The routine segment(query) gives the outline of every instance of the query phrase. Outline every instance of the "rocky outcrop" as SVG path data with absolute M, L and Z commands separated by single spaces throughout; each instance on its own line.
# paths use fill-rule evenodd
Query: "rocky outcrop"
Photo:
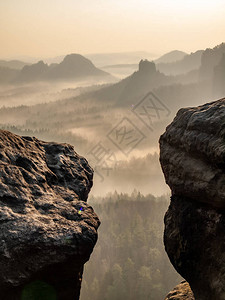
M 79 299 L 79 294 L 84 264 L 89 258 L 97 239 L 98 218 L 91 207 L 86 202 L 92 183 L 93 171 L 86 160 L 75 152 L 72 146 L 66 144 L 48 143 L 40 141 L 35 138 L 25 137 L 20 137 L 9 132 L 0 130 L 0 254 L 0 299 L 60 299 L 64 300 Z
M 139 63 L 139 72 L 149 73 L 152 74 L 156 73 L 156 66 L 154 62 L 151 62 L 147 60 L 141 60 Z
M 164 243 L 168 255 L 175 268 L 189 283 L 196 299 L 225 300 L 225 212 L 225 133 L 225 98 L 217 101 L 193 108 L 181 109 L 172 123 L 167 127 L 166 132 L 160 137 L 160 160 L 167 184 L 170 186 L 172 192 L 171 203 L 165 217 Z
M 189 285 L 186 281 L 183 281 L 178 285 L 169 293 L 165 299 L 166 300 L 195 300 L 194 297 L 193 293 Z

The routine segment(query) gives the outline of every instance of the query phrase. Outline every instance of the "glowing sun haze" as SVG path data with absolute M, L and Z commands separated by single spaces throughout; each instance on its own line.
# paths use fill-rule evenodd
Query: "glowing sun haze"
M 41 57 L 54 56 L 66 54 L 73 52 L 84 54 L 89 53 L 138 51 L 142 50 L 157 54 L 161 54 L 171 50 L 178 49 L 188 52 L 211 47 L 224 42 L 225 32 L 225 0 L 219 0 L 210 1 L 206 0 L 197 1 L 191 0 L 162 0 L 158 1 L 146 0 L 21 0 L 1 0 L 0 5 L 0 38 L 1 42 L 0 53 L 0 58 L 10 58 L 22 55 Z

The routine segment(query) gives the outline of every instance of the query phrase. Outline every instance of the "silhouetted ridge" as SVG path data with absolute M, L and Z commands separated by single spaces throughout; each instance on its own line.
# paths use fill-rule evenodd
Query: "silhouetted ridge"
M 159 64 L 156 60 L 157 65 L 157 69 L 167 75 L 175 75 L 184 74 L 193 70 L 194 70 L 198 69 L 201 65 L 201 59 L 202 53 L 205 51 L 201 50 L 199 50 L 195 52 L 188 55 L 186 55 L 180 60 L 168 63 L 160 62 Z
M 92 62 L 88 59 L 78 54 L 69 54 L 71 55 L 67 55 L 61 63 L 52 68 L 47 76 L 51 79 L 56 78 L 73 78 L 86 76 L 107 75 L 108 73 L 96 68 Z
M 172 50 L 174 51 L 171 51 L 165 54 L 158 58 L 159 59 L 154 60 L 154 62 L 158 64 L 161 63 L 171 63 L 176 62 L 182 60 L 187 54 L 188 56 L 188 54 L 182 51 L 176 50 Z
M 110 76 L 110 74 L 99 69 L 95 67 L 93 63 L 90 60 L 79 54 L 70 54 L 65 57 L 61 63 L 57 64 L 52 64 L 49 66 L 42 61 L 39 61 L 38 63 L 26 66 L 19 72 L 15 80 L 17 82 L 45 81 L 48 80 L 58 80 L 79 79 L 83 79 L 88 77 L 103 76 L 101 77 Z
M 29 65 L 30 64 L 22 61 L 16 60 L 5 61 L 7 60 L 0 60 L 0 67 L 3 67 L 17 70 L 21 70 L 25 65 Z
M 41 80 L 45 75 L 48 71 L 49 68 L 47 64 L 46 65 L 43 61 L 39 61 L 38 63 L 30 65 L 24 66 L 19 75 L 17 79 L 17 81 L 26 81 Z
M 200 77 L 202 79 L 211 79 L 213 75 L 214 71 L 214 68 L 221 62 L 222 58 L 225 53 L 225 43 L 220 43 L 222 44 L 218 45 L 212 49 L 209 48 L 204 51 L 201 58 Z
M 70 55 L 66 55 L 62 62 L 59 64 L 63 65 L 62 64 L 64 65 L 71 66 L 71 64 L 75 64 L 77 67 L 77 64 L 82 64 L 83 62 L 84 66 L 88 65 L 94 67 L 94 65 L 90 60 L 79 54 L 68 54 Z

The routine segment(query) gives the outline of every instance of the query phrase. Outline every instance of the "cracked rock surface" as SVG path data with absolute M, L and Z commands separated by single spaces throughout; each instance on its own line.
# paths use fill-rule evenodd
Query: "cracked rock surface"
M 185 196 L 189 197 L 198 202 L 202 202 L 207 203 L 216 208 L 225 208 L 225 116 L 225 98 L 220 100 L 197 107 L 180 109 L 177 114 L 173 122 L 167 127 L 166 131 L 160 138 L 160 160 L 167 184 L 169 185 L 173 194 Z
M 186 108 L 179 110 L 173 122 L 167 127 L 166 131 L 160 138 L 160 160 L 165 179 L 172 192 L 171 202 L 165 217 L 164 245 L 168 255 L 175 268 L 189 283 L 196 300 L 225 300 L 225 294 L 225 173 L 225 99 L 221 99 L 198 107 Z
M 43 299 L 79 299 L 80 288 L 84 263 L 88 260 L 97 240 L 97 229 L 100 223 L 91 206 L 87 205 L 87 198 L 92 185 L 93 171 L 86 159 L 78 155 L 70 145 L 44 142 L 35 138 L 18 136 L 6 131 L 0 130 L 0 299 L 36 299 L 35 295 L 43 295 Z

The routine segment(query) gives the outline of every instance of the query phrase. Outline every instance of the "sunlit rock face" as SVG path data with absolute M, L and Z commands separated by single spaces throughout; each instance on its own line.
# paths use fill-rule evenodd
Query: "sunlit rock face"
M 160 160 L 167 184 L 170 186 L 172 193 L 171 202 L 165 217 L 164 243 L 168 255 L 175 268 L 189 283 L 196 299 L 210 299 L 225 300 L 225 294 L 225 181 L 225 98 L 199 107 L 181 109 L 172 123 L 167 127 L 166 131 L 160 138 Z
M 178 285 L 169 293 L 165 299 L 166 300 L 195 300 L 193 293 L 189 285 L 186 281 L 183 281 Z
M 97 229 L 100 223 L 97 216 L 87 202 L 88 194 L 92 185 L 93 171 L 86 160 L 75 152 L 72 146 L 67 144 L 47 143 L 34 138 L 26 137 L 20 137 L 9 132 L 0 130 L 0 254 L 0 299 L 79 299 L 80 288 L 84 263 L 88 260 L 97 240 Z

